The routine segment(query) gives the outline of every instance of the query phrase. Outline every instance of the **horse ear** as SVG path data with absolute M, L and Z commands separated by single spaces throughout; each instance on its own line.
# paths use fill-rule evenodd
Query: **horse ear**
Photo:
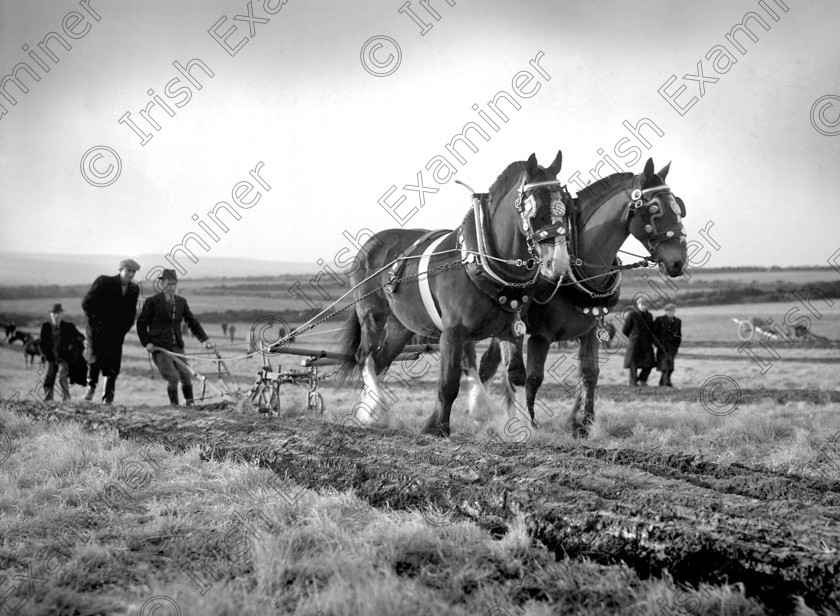
M 562 151 L 559 149 L 555 159 L 546 170 L 554 177 L 558 174 L 562 167 Z
M 527 161 L 526 167 L 526 171 L 529 176 L 533 176 L 537 173 L 538 169 L 538 165 L 537 160 L 535 153 L 532 153 Z
M 649 182 L 652 178 L 654 174 L 654 164 L 652 158 L 649 158 L 646 163 L 642 175 L 643 185 Z
M 665 165 L 662 169 L 658 171 L 656 175 L 663 181 L 664 183 L 668 174 L 671 162 L 669 160 L 669 163 Z

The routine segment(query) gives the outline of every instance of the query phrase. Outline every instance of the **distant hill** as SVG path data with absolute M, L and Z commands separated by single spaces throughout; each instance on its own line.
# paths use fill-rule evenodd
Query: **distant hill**
M 24 253 L 0 253 L 0 285 L 67 285 L 91 283 L 96 276 L 103 274 L 117 274 L 119 261 L 126 256 L 102 255 L 71 255 Z M 201 256 L 196 264 L 185 258 L 183 265 L 189 274 L 184 279 L 227 277 L 247 277 L 276 276 L 284 274 L 304 274 L 317 272 L 320 268 L 316 263 L 276 262 L 237 258 L 209 257 Z M 152 267 L 166 263 L 161 255 L 131 256 L 141 264 L 140 279 Z

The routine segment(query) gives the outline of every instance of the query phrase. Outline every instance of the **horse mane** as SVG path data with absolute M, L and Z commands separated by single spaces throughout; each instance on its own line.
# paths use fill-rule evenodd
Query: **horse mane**
M 527 165 L 527 161 L 518 161 L 510 164 L 497 178 L 490 187 L 489 192 L 491 196 L 491 208 L 495 208 L 496 204 L 492 203 L 492 195 L 505 190 L 513 182 L 518 178 L 525 169 Z
M 581 211 L 584 220 L 588 219 L 598 207 L 607 201 L 609 197 L 622 188 L 625 183 L 635 176 L 629 172 L 627 173 L 616 173 L 600 179 L 584 188 L 578 192 L 576 200 L 580 203 L 586 200 L 588 208 Z

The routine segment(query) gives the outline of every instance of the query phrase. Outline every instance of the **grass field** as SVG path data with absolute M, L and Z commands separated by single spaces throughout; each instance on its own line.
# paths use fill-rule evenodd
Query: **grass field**
M 262 614 L 337 615 L 513 614 L 517 605 L 527 614 L 660 614 L 663 605 L 685 614 L 762 614 L 768 611 L 739 584 L 703 584 L 691 587 L 675 583 L 668 575 L 645 579 L 623 564 L 605 565 L 582 558 L 556 560 L 552 554 L 529 536 L 524 523 L 513 524 L 501 538 L 468 521 L 435 527 L 419 512 L 375 509 L 349 491 L 310 490 L 292 505 L 268 487 L 271 471 L 230 460 L 207 462 L 199 449 L 178 453 L 122 440 L 112 431 L 93 433 L 71 425 L 29 424 L 5 411 L 0 416 L 5 433 L 11 436 L 11 454 L 0 469 L 0 527 L 3 535 L 0 562 L 10 574 L 24 571 L 43 549 L 67 544 L 67 553 L 56 560 L 44 586 L 30 601 L 25 591 L 10 595 L 22 614 L 191 614 L 207 616 Z M 765 417 L 757 424 L 746 415 L 728 425 L 691 417 L 685 411 L 657 408 L 612 414 L 590 444 L 606 447 L 629 431 L 633 447 L 720 450 L 736 445 L 727 457 L 734 461 L 771 460 L 779 469 L 796 466 L 817 452 L 820 434 L 840 427 L 836 408 L 820 414 L 797 414 L 796 425 L 790 425 L 791 413 L 778 409 L 754 410 Z M 149 479 L 128 492 L 80 538 L 58 530 L 90 514 L 90 502 L 130 464 L 142 463 Z M 247 516 L 254 533 L 246 536 L 237 516 Z
M 173 616 L 279 613 L 308 615 L 471 614 L 697 614 L 838 614 L 837 593 L 770 592 L 754 580 L 715 574 L 714 566 L 699 560 L 693 566 L 653 571 L 611 556 L 601 547 L 566 554 L 545 542 L 538 519 L 526 510 L 491 524 L 467 504 L 450 523 L 434 524 L 438 510 L 377 505 L 369 481 L 348 490 L 334 488 L 334 481 L 308 482 L 297 477 L 283 488 L 304 496 L 293 501 L 270 487 L 276 472 L 238 454 L 211 455 L 214 442 L 165 447 L 120 437 L 108 421 L 158 422 L 166 404 L 165 386 L 132 331 L 127 338 L 115 406 L 95 428 L 64 421 L 29 421 L 6 403 L 0 411 L 0 593 L 0 606 L 17 615 L 54 614 Z M 628 455 L 719 466 L 719 480 L 691 477 L 679 484 L 676 467 L 658 471 L 643 464 L 595 472 L 582 465 L 586 478 L 559 482 L 558 511 L 580 499 L 580 511 L 562 514 L 571 527 L 584 515 L 607 521 L 624 502 L 645 505 L 629 518 L 652 526 L 682 519 L 691 529 L 692 506 L 663 506 L 671 493 L 705 500 L 700 531 L 736 532 L 731 512 L 740 507 L 774 510 L 768 518 L 742 522 L 758 546 L 765 536 L 818 562 L 836 561 L 840 547 L 840 453 L 830 445 L 840 432 L 837 371 L 840 349 L 777 345 L 779 359 L 754 346 L 772 366 L 767 372 L 741 352 L 732 317 L 781 318 L 794 304 L 781 302 L 680 308 L 685 342 L 677 361 L 674 390 L 626 388 L 621 353 L 603 353 L 593 432 L 587 441 L 573 440 L 563 425 L 572 403 L 563 386 L 574 387 L 575 346 L 550 352 L 537 429 L 506 431 L 503 412 L 471 418 L 461 395 L 453 410 L 453 440 L 430 445 L 416 435 L 434 405 L 437 366 L 433 357 L 420 378 L 399 371 L 406 386 L 394 385 L 391 429 L 373 440 L 397 443 L 411 457 L 431 446 L 443 465 L 469 448 L 485 460 L 502 460 L 487 431 L 515 444 L 515 468 L 535 463 L 532 473 L 552 470 L 538 460 L 556 456 Z M 305 409 L 305 390 L 283 385 L 279 417 L 261 416 L 247 404 L 233 404 L 251 385 L 262 362 L 260 356 L 226 361 L 234 378 L 219 382 L 213 362 L 191 362 L 208 377 L 207 396 L 193 415 L 211 431 L 215 418 L 232 418 L 255 433 L 268 426 L 296 425 L 305 418 L 339 424 L 358 401 L 358 388 L 336 389 L 328 378 L 320 387 L 327 405 L 323 417 Z M 214 280 L 207 294 L 196 280 L 181 289 L 197 314 L 234 306 L 271 309 L 276 299 L 252 288 L 240 297 Z M 26 400 L 41 382 L 38 367 L 26 369 L 20 345 L 0 347 L 0 399 Z M 745 469 L 770 486 L 802 485 L 800 499 L 762 501 L 727 475 Z M 237 340 L 223 340 L 219 323 L 204 323 L 225 358 L 244 355 L 250 322 L 236 322 Z M 813 319 L 812 331 L 840 341 L 840 302 Z M 309 348 L 337 350 L 330 322 L 295 344 Z M 102 410 L 101 404 L 81 402 L 82 387 L 72 386 L 73 401 L 62 407 L 81 420 Z M 0 313 L 34 314 L 53 299 L 0 301 Z M 798 529 L 779 531 L 777 503 L 796 510 Z M 105 510 L 91 507 L 111 481 L 124 487 Z M 711 400 L 704 386 L 722 376 L 735 383 Z M 79 297 L 58 298 L 81 329 Z M 300 369 L 299 357 L 281 356 L 270 360 L 275 369 Z M 190 336 L 187 351 L 209 357 Z M 240 396 L 220 396 L 215 387 L 239 389 Z M 501 396 L 498 376 L 489 389 L 496 400 Z M 176 440 L 179 424 L 173 415 L 168 424 Z M 45 580 L 28 586 L 23 580 L 34 574 Z M 640 501 L 624 490 L 643 490 Z M 125 472 L 132 464 L 141 475 Z M 608 496 L 614 488 L 625 497 Z

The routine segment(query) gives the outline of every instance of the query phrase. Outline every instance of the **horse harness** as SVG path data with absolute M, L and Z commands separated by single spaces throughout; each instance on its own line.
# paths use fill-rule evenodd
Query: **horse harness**
M 527 259 L 503 259 L 489 254 L 487 233 L 486 212 L 489 197 L 488 193 L 473 193 L 471 210 L 457 230 L 457 248 L 460 252 L 468 275 L 475 286 L 506 312 L 518 312 L 532 299 L 534 290 L 540 278 L 538 244 L 553 241 L 559 236 L 568 236 L 568 220 L 566 216 L 566 204 L 573 202 L 565 187 L 557 179 L 520 185 L 520 194 L 514 204 L 520 215 L 522 230 L 531 257 Z M 534 190 L 548 189 L 550 197 L 549 203 L 551 223 L 535 229 L 532 222 L 538 211 Z M 512 275 L 501 272 L 494 262 L 525 269 L 523 276 Z
M 617 302 L 622 270 L 650 265 L 647 257 L 636 263 L 624 265 L 617 259 L 613 266 L 605 266 L 586 262 L 579 258 L 579 238 L 586 221 L 582 219 L 574 201 L 558 179 L 525 184 L 524 179 L 514 204 L 520 214 L 522 229 L 531 256 L 528 260 L 499 258 L 489 254 L 488 249 L 486 209 L 490 198 L 489 193 L 472 193 L 472 209 L 456 231 L 457 241 L 456 248 L 461 254 L 461 262 L 474 285 L 502 309 L 517 315 L 513 331 L 523 333 L 524 326 L 518 314 L 533 297 L 540 278 L 538 245 L 564 235 L 570 264 L 547 300 L 538 303 L 547 303 L 561 286 L 572 287 L 572 301 L 582 312 L 597 317 L 600 323 Z M 648 240 L 646 247 L 652 255 L 659 243 L 673 237 L 681 230 L 680 218 L 686 214 L 682 200 L 672 195 L 667 185 L 641 189 L 642 176 L 637 176 L 622 218 L 627 225 L 633 216 L 642 216 Z M 421 298 L 428 314 L 438 328 L 442 329 L 441 317 L 432 296 L 426 271 L 435 249 L 450 234 L 446 229 L 426 232 L 396 258 L 384 287 L 388 293 L 395 293 L 400 282 L 409 277 L 401 276 L 404 263 L 429 239 L 435 240 L 423 249 L 417 274 Z M 541 188 L 549 189 L 552 223 L 535 230 L 532 223 L 538 208 L 534 192 Z M 596 288 L 587 282 L 582 266 L 602 269 L 609 273 L 610 281 L 606 288 Z M 662 217 L 666 201 L 678 218 L 676 226 L 658 230 L 656 220 Z M 525 270 L 525 276 L 513 276 L 501 272 L 493 261 Z

